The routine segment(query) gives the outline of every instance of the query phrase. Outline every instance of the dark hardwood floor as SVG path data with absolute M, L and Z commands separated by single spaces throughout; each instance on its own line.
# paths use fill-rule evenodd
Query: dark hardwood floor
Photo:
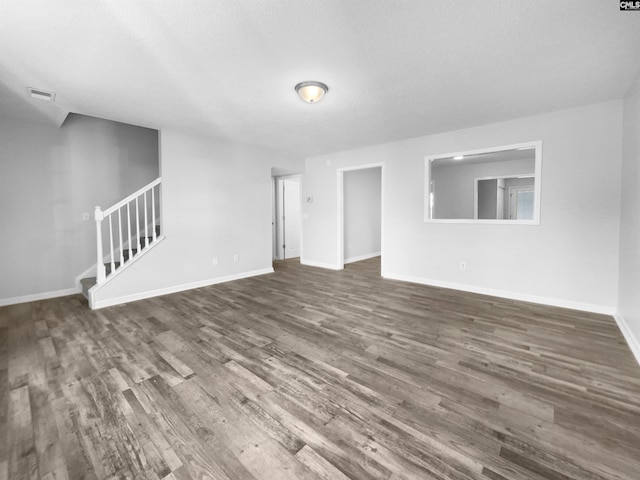
M 611 317 L 380 279 L 378 258 L 335 272 L 301 266 L 294 261 L 280 262 L 272 274 L 91 312 L 80 295 L 0 308 L 0 479 L 270 479 L 345 479 L 638 480 L 640 476 L 640 370 Z

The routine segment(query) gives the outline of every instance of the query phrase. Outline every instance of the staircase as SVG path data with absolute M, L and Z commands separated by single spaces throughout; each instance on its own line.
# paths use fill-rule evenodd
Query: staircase
M 159 214 L 159 206 L 161 179 L 159 178 L 112 206 L 104 210 L 99 207 L 95 207 L 96 236 L 96 276 L 80 279 L 81 292 L 87 297 L 90 308 L 94 308 L 94 295 L 103 286 L 125 271 L 128 267 L 137 261 L 145 254 L 166 238 L 161 233 L 161 218 Z M 105 253 L 102 245 L 109 245 Z
M 83 295 L 89 299 L 89 291 L 93 286 L 97 284 L 97 277 L 93 276 L 93 277 L 84 278 L 80 280 Z M 141 250 L 145 248 L 145 244 L 148 240 L 150 246 L 154 241 L 153 236 L 140 239 L 140 248 L 131 250 L 132 254 L 131 258 L 134 258 Z M 111 263 L 104 263 L 106 278 L 111 274 Z M 123 255 L 125 263 L 129 261 L 129 250 L 125 248 Z M 156 225 L 155 229 L 156 237 L 156 244 L 160 236 L 160 225 Z M 121 264 L 118 260 L 118 262 L 114 262 L 116 271 L 120 268 Z

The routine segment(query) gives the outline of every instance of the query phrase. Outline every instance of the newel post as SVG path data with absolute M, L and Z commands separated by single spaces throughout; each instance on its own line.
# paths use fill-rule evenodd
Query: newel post
M 95 208 L 94 216 L 96 224 L 97 244 L 97 258 L 96 271 L 97 269 L 96 278 L 97 284 L 100 284 L 104 282 L 106 275 L 106 270 L 104 264 L 103 256 L 102 235 L 102 229 L 101 225 L 104 217 L 101 207 L 97 206 Z

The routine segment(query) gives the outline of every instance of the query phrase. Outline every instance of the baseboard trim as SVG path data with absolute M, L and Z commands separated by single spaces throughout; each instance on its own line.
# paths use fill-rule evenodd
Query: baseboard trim
M 184 284 L 128 295 L 102 300 L 94 300 L 93 309 L 98 309 L 132 302 L 153 297 L 170 294 L 193 289 L 232 281 L 256 276 L 275 272 L 272 268 L 266 268 L 220 277 Z
M 541 304 L 576 310 L 609 315 L 615 315 L 615 307 L 584 303 L 554 298 L 525 294 L 509 291 L 497 290 L 450 282 L 446 282 L 399 274 L 392 274 L 385 273 L 384 278 L 432 286 L 457 290 L 468 292 L 499 297 L 509 299 Z
M 4 306 L 43 300 L 77 294 L 82 292 L 79 288 L 70 288 L 61 290 L 40 293 L 36 294 L 0 299 L 0 306 Z
M 358 256 L 349 258 L 344 260 L 344 264 L 352 263 L 365 260 L 376 257 L 381 256 L 381 252 L 375 252 L 377 253 L 372 253 Z
M 638 364 L 640 366 L 640 341 L 634 335 L 625 319 L 620 314 L 616 313 L 613 316 L 617 324 Z
M 300 261 L 301 265 L 302 265 L 321 268 L 333 270 L 341 270 L 341 269 L 338 265 L 330 264 L 319 262 L 304 260 L 301 257 Z

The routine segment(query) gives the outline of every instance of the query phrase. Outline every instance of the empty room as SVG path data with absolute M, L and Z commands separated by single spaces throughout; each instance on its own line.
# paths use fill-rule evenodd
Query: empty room
M 317 480 L 639 480 L 640 471 L 640 1 L 504 0 L 245 0 L 237 1 L 173 0 L 0 0 L 0 479 Z

